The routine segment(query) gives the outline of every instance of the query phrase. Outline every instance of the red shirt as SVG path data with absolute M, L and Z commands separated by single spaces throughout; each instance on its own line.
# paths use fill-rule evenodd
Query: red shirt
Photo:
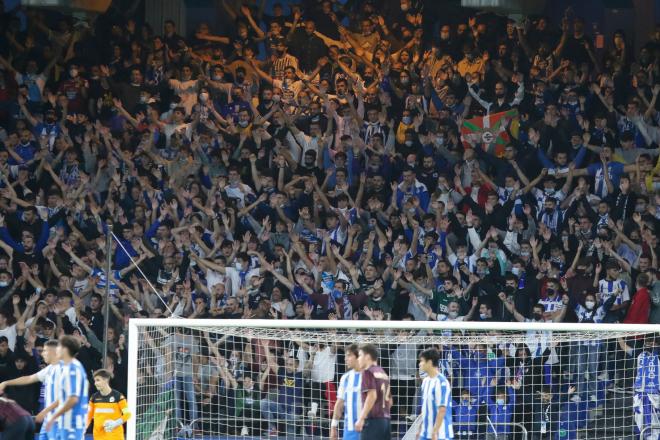
M 632 299 L 624 320 L 623 323 L 634 324 L 647 324 L 648 322 L 651 304 L 649 292 L 647 288 L 640 288 L 634 295 Z
M 15 423 L 23 417 L 30 417 L 30 414 L 14 401 L 9 399 L 4 398 L 0 398 L 0 418 L 4 423 L 4 425 L 9 425 Z
M 367 417 L 368 419 L 379 418 L 390 418 L 391 398 L 390 384 L 388 375 L 379 365 L 373 365 L 361 373 L 363 374 L 361 390 L 363 394 L 371 390 L 376 390 L 377 395 L 376 400 L 370 412 Z

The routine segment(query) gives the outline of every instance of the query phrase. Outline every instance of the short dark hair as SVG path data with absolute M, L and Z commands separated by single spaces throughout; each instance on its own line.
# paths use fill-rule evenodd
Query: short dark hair
M 440 354 L 438 350 L 434 348 L 429 349 L 425 350 L 420 354 L 420 358 L 428 361 L 429 359 L 434 367 L 438 367 L 440 358 Z
M 363 354 L 370 356 L 373 361 L 377 362 L 378 360 L 378 350 L 376 346 L 372 344 L 367 343 L 360 346 L 359 350 L 363 352 Z
M 44 348 L 47 347 L 55 348 L 59 345 L 58 340 L 52 339 L 50 339 L 43 344 Z
M 78 352 L 80 348 L 80 344 L 76 338 L 70 335 L 64 335 L 59 338 L 59 345 L 67 349 L 71 357 L 75 357 Z
M 96 377 L 100 377 L 109 381 L 113 378 L 113 377 L 112 373 L 105 369 L 99 369 L 93 373 L 93 377 L 96 378 Z
M 351 353 L 355 356 L 357 357 L 359 355 L 359 351 L 360 347 L 356 344 L 350 344 L 345 348 L 345 352 L 346 354 Z

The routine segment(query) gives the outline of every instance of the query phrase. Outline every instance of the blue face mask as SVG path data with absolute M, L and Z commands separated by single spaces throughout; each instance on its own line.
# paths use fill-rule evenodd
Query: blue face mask
M 499 406 L 505 405 L 505 399 L 501 399 L 501 398 L 496 400 L 497 405 L 501 405 Z
M 335 300 L 336 300 L 340 299 L 343 295 L 344 294 L 340 291 L 335 289 L 335 290 L 332 291 L 332 295 Z

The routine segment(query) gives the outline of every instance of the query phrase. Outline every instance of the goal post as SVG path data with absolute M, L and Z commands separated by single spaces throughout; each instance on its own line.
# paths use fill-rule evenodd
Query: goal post
M 328 438 L 335 403 L 340 397 L 340 378 L 346 371 L 346 348 L 351 344 L 373 343 L 379 349 L 379 361 L 389 376 L 394 405 L 391 410 L 392 439 L 414 438 L 420 426 L 422 373 L 418 369 L 418 356 L 426 348 L 436 348 L 442 353 L 439 368 L 451 384 L 451 406 L 455 438 L 533 439 L 538 438 L 658 439 L 660 435 L 660 386 L 659 369 L 660 326 L 648 325 L 546 323 L 370 321 L 130 319 L 129 326 L 128 403 L 134 415 L 128 422 L 127 438 L 142 440 L 201 438 L 212 440 L 264 438 Z M 342 416 L 339 431 L 346 429 Z

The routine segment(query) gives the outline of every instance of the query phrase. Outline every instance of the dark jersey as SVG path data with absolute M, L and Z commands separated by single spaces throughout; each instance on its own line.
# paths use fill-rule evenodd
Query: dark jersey
M 391 400 L 390 382 L 387 374 L 380 366 L 374 365 L 363 371 L 362 388 L 362 393 L 365 394 L 371 390 L 376 390 L 377 395 L 376 400 L 370 412 L 367 417 L 368 419 L 377 418 L 390 418 Z M 367 397 L 363 396 L 363 401 Z

